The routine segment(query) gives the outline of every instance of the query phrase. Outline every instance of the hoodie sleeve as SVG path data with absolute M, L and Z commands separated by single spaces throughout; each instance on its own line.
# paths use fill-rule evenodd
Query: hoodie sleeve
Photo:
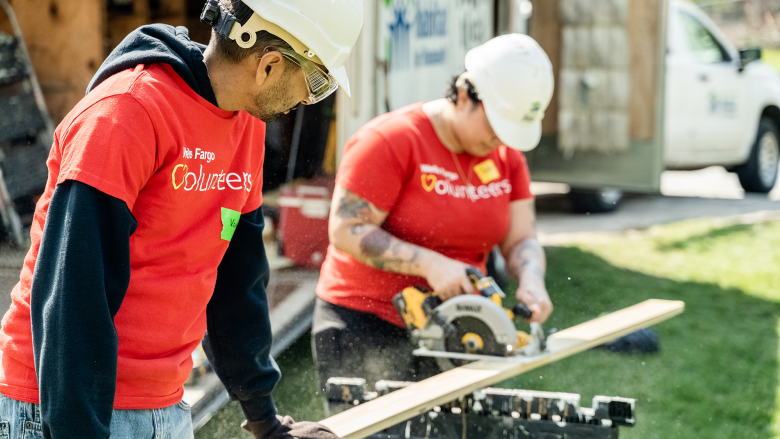
M 204 349 L 217 374 L 233 399 L 239 400 L 247 420 L 252 421 L 266 420 L 275 416 L 276 410 L 271 393 L 281 376 L 278 366 L 270 355 L 272 337 L 266 289 L 271 274 L 262 239 L 264 221 L 261 209 L 257 209 L 242 215 L 228 248 L 219 266 L 215 290 L 207 308 L 207 333 L 204 343 Z
M 51 198 L 31 287 L 31 315 L 34 357 L 39 387 L 43 438 L 108 438 L 116 384 L 118 339 L 113 320 L 123 301 L 130 279 L 130 237 L 138 226 L 125 202 L 78 181 L 69 180 L 57 185 Z

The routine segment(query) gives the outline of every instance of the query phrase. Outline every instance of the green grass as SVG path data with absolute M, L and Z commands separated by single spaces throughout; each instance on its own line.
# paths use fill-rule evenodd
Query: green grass
M 762 61 L 780 71 L 780 50 L 772 49 L 768 49 L 762 48 L 762 58 L 761 56 Z
M 650 298 L 677 299 L 686 301 L 686 313 L 656 326 L 661 342 L 661 353 L 650 355 L 622 355 L 600 350 L 587 351 L 499 384 L 508 387 L 580 393 L 585 406 L 597 394 L 637 398 L 637 427 L 620 429 L 621 438 L 780 438 L 780 408 L 778 404 L 778 338 L 780 314 L 780 222 L 766 222 L 753 225 L 725 224 L 712 221 L 694 221 L 656 227 L 640 232 L 594 236 L 581 244 L 547 248 L 548 264 L 547 284 L 556 309 L 545 327 L 564 328 Z M 315 390 L 316 386 L 308 339 L 301 340 L 278 360 L 284 376 L 275 394 L 281 413 L 293 415 L 298 420 L 321 420 L 323 409 Z M 231 403 L 197 434 L 196 438 L 247 438 L 239 427 L 242 417 L 238 404 Z

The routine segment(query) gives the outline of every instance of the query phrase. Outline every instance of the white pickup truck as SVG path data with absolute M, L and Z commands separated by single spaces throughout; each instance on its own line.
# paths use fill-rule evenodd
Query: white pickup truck
M 737 173 L 744 190 L 751 192 L 769 192 L 776 182 L 778 170 L 780 128 L 780 74 L 773 68 L 760 61 L 760 49 L 738 51 L 707 16 L 690 2 L 671 2 L 668 26 L 668 51 L 666 62 L 665 162 L 667 169 L 694 169 L 719 164 Z
M 692 3 L 684 1 L 672 1 L 669 5 L 665 86 L 665 108 L 664 161 L 666 169 L 679 170 L 692 170 L 720 164 L 738 175 L 742 187 L 748 192 L 768 193 L 776 183 L 780 154 L 780 74 L 773 68 L 760 61 L 761 49 L 737 50 L 708 16 Z M 598 191 L 572 190 L 571 196 L 575 209 L 584 212 L 604 212 L 614 210 L 622 197 L 622 191 L 614 189 L 605 189 Z

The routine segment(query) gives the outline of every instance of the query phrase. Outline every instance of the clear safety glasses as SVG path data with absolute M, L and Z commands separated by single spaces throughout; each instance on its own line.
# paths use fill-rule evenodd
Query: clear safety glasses
M 317 103 L 330 95 L 338 89 L 338 83 L 332 75 L 326 72 L 315 63 L 294 51 L 289 49 L 277 48 L 269 48 L 265 51 L 279 51 L 283 56 L 301 67 L 309 92 L 309 100 L 311 104 Z

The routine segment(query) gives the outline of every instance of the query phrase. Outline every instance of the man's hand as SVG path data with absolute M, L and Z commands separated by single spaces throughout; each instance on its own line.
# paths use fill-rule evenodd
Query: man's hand
M 554 309 L 544 284 L 544 281 L 540 279 L 524 281 L 516 292 L 516 297 L 518 301 L 526 304 L 533 314 L 529 321 L 543 323 L 545 322 Z
M 255 439 L 340 439 L 334 433 L 324 426 L 320 424 L 312 422 L 296 422 L 289 416 L 282 417 L 278 415 L 268 420 L 251 422 L 245 421 L 242 424 L 242 428 L 252 433 Z
M 451 259 L 437 253 L 436 256 L 427 266 L 426 280 L 433 290 L 444 301 L 461 294 L 469 294 L 474 292 L 475 290 L 466 273 L 466 269 L 470 266 L 461 262 Z

